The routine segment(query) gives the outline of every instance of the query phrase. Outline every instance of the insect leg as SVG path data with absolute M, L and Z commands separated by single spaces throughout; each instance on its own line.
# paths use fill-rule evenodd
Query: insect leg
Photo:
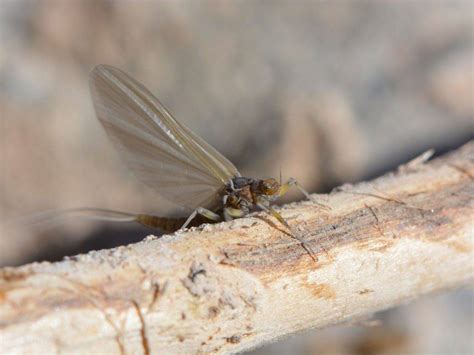
M 213 221 L 218 222 L 222 220 L 221 216 L 207 209 L 202 207 L 198 207 L 188 218 L 185 223 L 181 226 L 181 230 L 182 229 L 186 228 L 189 224 L 198 214 L 203 216 L 208 219 Z
M 292 229 L 284 218 L 279 213 L 269 206 L 259 201 L 257 204 L 258 207 L 265 211 L 269 213 L 273 216 L 281 223 L 287 227 L 291 232 L 292 230 Z
M 232 207 L 227 207 L 225 208 L 224 209 L 224 217 L 226 221 L 227 221 L 231 220 L 235 218 L 239 218 L 244 216 L 248 213 L 240 209 L 230 208 Z
M 281 197 L 287 193 L 291 187 L 296 187 L 306 198 L 325 210 L 331 210 L 331 208 L 330 207 L 320 203 L 315 199 L 303 188 L 301 186 L 296 179 L 292 178 L 290 178 L 285 184 L 281 185 L 279 195 Z
M 288 223 L 281 215 L 281 214 L 276 211 L 271 207 L 261 202 L 257 202 L 257 206 L 263 210 L 269 213 L 273 216 L 281 223 L 286 226 L 291 233 L 291 235 L 301 243 L 301 245 L 312 259 L 313 259 L 316 263 L 318 259 L 315 253 L 312 249 L 304 240 Z

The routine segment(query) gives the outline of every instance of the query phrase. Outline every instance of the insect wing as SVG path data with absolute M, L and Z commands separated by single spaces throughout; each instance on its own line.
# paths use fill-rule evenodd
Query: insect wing
M 157 191 L 162 196 L 179 205 L 193 209 L 199 206 L 215 210 L 219 204 L 219 193 L 230 178 L 240 175 L 235 166 L 215 149 L 182 124 L 175 120 L 159 101 L 142 85 L 122 71 L 111 66 L 99 65 L 90 74 L 90 84 L 93 102 L 98 118 L 128 166 L 140 180 Z

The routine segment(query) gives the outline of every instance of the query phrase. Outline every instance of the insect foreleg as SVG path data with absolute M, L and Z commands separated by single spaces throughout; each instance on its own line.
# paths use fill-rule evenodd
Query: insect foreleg
M 284 225 L 293 233 L 293 231 L 292 229 L 284 218 L 279 213 L 262 201 L 259 201 L 257 204 L 258 207 L 274 216 L 278 221 Z
M 291 187 L 296 187 L 306 198 L 314 203 L 320 207 L 327 210 L 331 210 L 331 208 L 330 207 L 320 203 L 315 199 L 303 188 L 301 186 L 296 179 L 292 178 L 290 178 L 285 184 L 281 185 L 279 193 L 279 197 L 283 196 L 288 192 Z
M 182 229 L 186 228 L 189 224 L 198 214 L 203 216 L 208 219 L 213 221 L 218 222 L 222 220 L 221 216 L 207 209 L 202 207 L 198 207 L 188 218 L 185 223 L 181 226 L 181 230 Z
M 257 205 L 261 209 L 266 211 L 276 218 L 279 222 L 286 226 L 291 233 L 291 235 L 301 243 L 301 245 L 313 260 L 313 261 L 317 262 L 318 259 L 316 255 L 312 249 L 304 240 L 288 223 L 281 215 L 281 214 L 276 211 L 271 207 L 262 202 L 258 202 Z

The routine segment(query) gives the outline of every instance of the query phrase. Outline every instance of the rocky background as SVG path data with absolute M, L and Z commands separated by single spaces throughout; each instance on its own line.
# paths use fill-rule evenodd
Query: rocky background
M 104 63 L 120 67 L 145 84 L 167 106 L 174 115 L 232 160 L 244 175 L 263 177 L 294 176 L 310 191 L 326 192 L 338 184 L 374 177 L 432 147 L 440 153 L 459 146 L 474 136 L 473 3 L 469 1 L 337 2 L 301 1 L 102 1 L 0 1 L 0 208 L 2 227 L 0 238 L 0 265 L 16 265 L 37 260 L 57 260 L 66 255 L 138 241 L 154 231 L 127 225 L 99 224 L 69 219 L 58 225 L 26 228 L 18 217 L 45 210 L 81 206 L 95 206 L 122 210 L 167 213 L 175 208 L 135 180 L 123 166 L 95 117 L 88 91 L 88 73 L 96 64 Z M 316 354 L 445 353 L 468 354 L 473 352 L 473 291 L 459 291 L 416 301 L 408 306 L 375 316 L 383 322 L 379 327 L 346 326 L 313 332 L 257 350 L 254 354 Z M 290 199 L 302 198 L 296 193 Z

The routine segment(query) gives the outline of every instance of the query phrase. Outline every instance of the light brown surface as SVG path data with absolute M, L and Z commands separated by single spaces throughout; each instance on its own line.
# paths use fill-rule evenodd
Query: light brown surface
M 470 142 L 454 153 L 428 163 L 407 164 L 396 173 L 386 175 L 373 181 L 352 186 L 344 186 L 327 196 L 319 196 L 333 211 L 324 213 L 309 202 L 287 205 L 280 211 L 290 224 L 301 231 L 320 259 L 316 263 L 279 225 L 264 214 L 231 222 L 178 233 L 158 239 L 151 237 L 140 243 L 111 250 L 93 252 L 56 263 L 32 264 L 17 268 L 4 268 L 2 272 L 0 317 L 2 345 L 6 353 L 65 353 L 159 353 L 232 352 L 248 349 L 298 331 L 363 317 L 427 293 L 473 283 L 472 256 L 474 218 L 473 207 L 474 185 L 474 143 Z

